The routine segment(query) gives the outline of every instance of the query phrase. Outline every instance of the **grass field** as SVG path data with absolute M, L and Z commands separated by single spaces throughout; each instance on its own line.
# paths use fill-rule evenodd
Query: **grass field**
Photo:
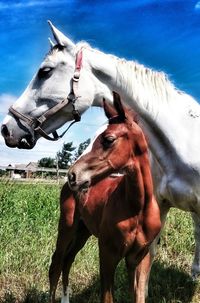
M 51 260 L 51 256 L 54 249 L 57 233 L 57 224 L 59 213 L 59 196 L 60 186 L 56 184 L 47 185 L 43 184 L 21 184 L 5 182 L 0 182 L 0 237 L 1 241 L 0 250 L 0 302 L 9 303 L 15 302 L 26 303 L 42 303 L 48 301 L 48 268 Z M 173 209 L 172 208 L 168 217 L 166 226 L 161 238 L 156 259 L 153 266 L 150 281 L 149 296 L 148 303 L 200 303 L 200 282 L 193 282 L 190 277 L 190 269 L 194 247 L 194 242 L 192 224 L 189 214 Z M 70 303 L 99 303 L 98 251 L 96 239 L 91 237 L 82 251 L 78 254 L 71 271 L 70 279 L 72 292 Z M 115 287 L 116 303 L 130 303 L 130 298 L 128 292 L 128 282 L 124 262 L 121 262 L 117 270 Z M 58 300 L 60 294 L 58 289 Z

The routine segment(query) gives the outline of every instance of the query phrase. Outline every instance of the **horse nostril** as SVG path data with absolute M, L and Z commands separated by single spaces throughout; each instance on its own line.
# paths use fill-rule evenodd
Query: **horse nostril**
M 8 137 L 10 134 L 8 128 L 4 123 L 1 127 L 1 133 L 3 137 Z
M 70 173 L 68 173 L 68 178 L 69 182 L 71 185 L 76 183 L 76 176 L 74 172 Z

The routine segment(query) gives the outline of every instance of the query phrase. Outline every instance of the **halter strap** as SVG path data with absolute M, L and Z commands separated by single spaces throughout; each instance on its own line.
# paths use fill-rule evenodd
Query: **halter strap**
M 77 53 L 75 65 L 75 71 L 72 80 L 71 79 L 72 83 L 71 90 L 68 96 L 68 100 L 75 102 L 80 96 L 78 96 L 78 84 L 80 77 L 80 73 L 82 66 L 82 58 L 83 54 L 82 53 L 82 49 Z
M 14 117 L 19 119 L 23 121 L 36 132 L 46 139 L 52 141 L 56 141 L 64 136 L 65 134 L 71 126 L 75 123 L 80 121 L 81 120 L 81 116 L 79 112 L 75 107 L 75 104 L 76 100 L 81 96 L 78 96 L 78 84 L 80 76 L 80 72 L 82 67 L 82 48 L 77 54 L 76 58 L 75 67 L 75 71 L 72 79 L 71 80 L 72 84 L 71 86 L 71 90 L 67 98 L 63 99 L 62 101 L 54 106 L 48 110 L 38 118 L 32 118 L 31 116 L 21 113 L 15 109 L 11 106 L 9 109 L 9 111 Z M 62 109 L 71 104 L 72 106 L 72 114 L 74 119 L 66 129 L 67 130 L 63 131 L 61 135 L 58 135 L 57 131 L 53 131 L 52 133 L 53 137 L 49 136 L 42 128 L 42 126 L 46 120 L 47 120 Z

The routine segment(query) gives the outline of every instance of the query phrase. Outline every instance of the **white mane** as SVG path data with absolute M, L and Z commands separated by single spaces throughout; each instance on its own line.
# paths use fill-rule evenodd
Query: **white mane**
M 199 116 L 200 112 L 199 106 L 192 97 L 181 91 L 177 89 L 174 85 L 172 81 L 170 81 L 166 73 L 154 70 L 141 64 L 136 61 L 129 61 L 110 54 L 105 55 L 115 61 L 117 72 L 117 85 L 120 86 L 122 91 L 127 91 L 137 103 L 139 99 L 145 109 L 149 111 L 155 116 L 158 114 L 159 108 L 166 104 L 173 103 L 177 101 L 181 102 L 184 96 L 184 102 L 187 107 L 187 112 L 191 112 L 191 115 L 195 115 Z M 92 48 L 87 42 L 83 41 L 77 43 L 75 49 L 75 54 L 82 49 L 87 49 L 91 52 L 99 54 L 103 54 L 100 50 Z
M 169 80 L 168 75 L 162 71 L 162 72 L 154 70 L 154 69 L 147 67 L 142 64 L 141 64 L 136 61 L 129 61 L 123 58 L 120 58 L 112 54 L 106 54 L 110 57 L 117 61 L 119 70 L 118 69 L 119 74 L 121 74 L 122 78 L 124 73 L 128 72 L 130 76 L 129 79 L 133 81 L 132 77 L 136 72 L 137 76 L 137 82 L 138 80 L 142 82 L 144 86 L 147 82 L 151 83 L 154 87 L 156 89 L 160 88 L 160 92 L 158 90 L 158 94 L 163 90 L 171 91 L 176 90 L 177 93 L 183 93 L 179 90 L 177 90 L 173 83 Z M 92 48 L 89 43 L 85 41 L 81 41 L 76 44 L 75 51 L 75 56 L 80 50 L 85 48 L 90 50 L 90 51 L 102 53 L 101 51 L 96 48 Z M 166 94 L 165 98 L 169 100 L 169 98 L 167 94 Z

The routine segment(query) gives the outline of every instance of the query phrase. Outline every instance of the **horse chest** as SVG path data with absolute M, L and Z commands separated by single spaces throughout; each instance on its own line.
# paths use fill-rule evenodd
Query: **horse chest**
M 180 173 L 181 174 L 176 174 L 172 176 L 164 176 L 160 185 L 158 189 L 158 198 L 160 201 L 165 200 L 167 200 L 172 207 L 176 207 L 183 210 L 188 211 L 194 211 L 200 214 L 200 189 L 199 191 L 200 178 L 196 177 L 192 175 L 186 176 L 185 175 Z

